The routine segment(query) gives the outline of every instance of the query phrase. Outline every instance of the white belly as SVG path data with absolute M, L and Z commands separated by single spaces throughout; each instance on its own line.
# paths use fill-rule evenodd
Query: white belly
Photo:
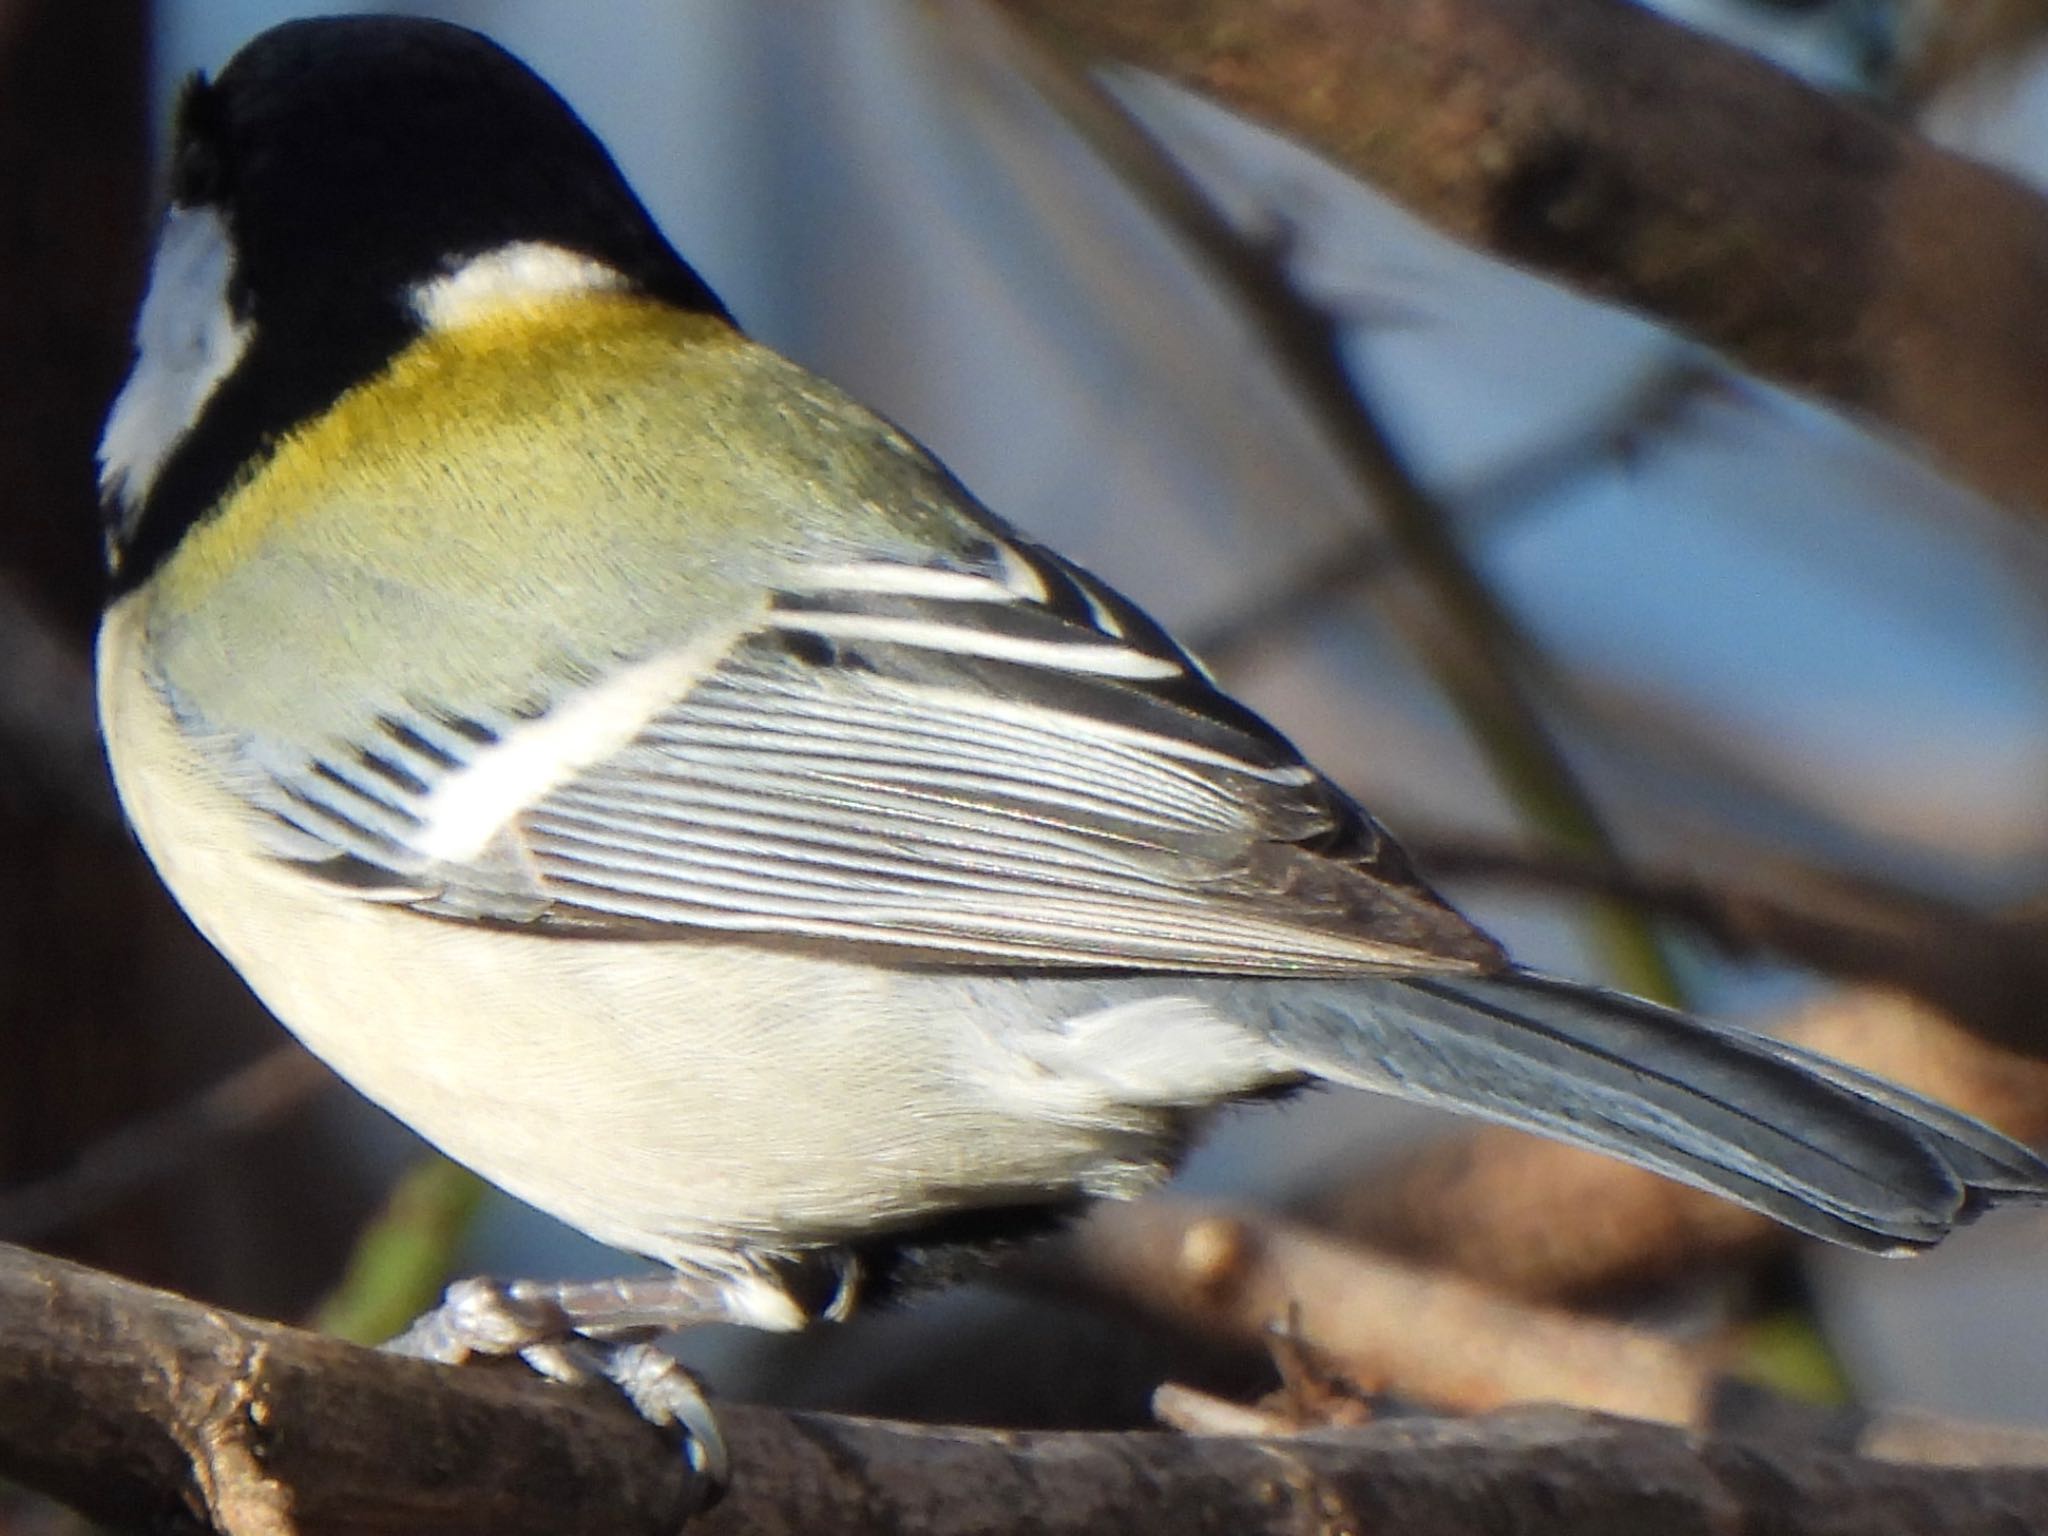
M 101 635 L 100 697 L 117 787 L 147 851 L 185 910 L 283 1023 L 360 1090 L 484 1177 L 604 1241 L 673 1262 L 703 1263 L 730 1248 L 780 1249 L 861 1234 L 957 1207 L 1129 1187 L 1156 1174 L 1168 1150 L 1166 1116 L 1118 1105 L 1047 1118 L 1031 1086 L 1048 1072 L 1041 1055 L 1013 1056 L 1000 1021 L 979 1017 L 959 993 L 894 973 L 721 940 L 632 941 L 553 938 L 425 916 L 319 880 L 258 850 L 259 821 L 191 750 L 133 658 L 139 616 L 132 598 L 111 612 Z

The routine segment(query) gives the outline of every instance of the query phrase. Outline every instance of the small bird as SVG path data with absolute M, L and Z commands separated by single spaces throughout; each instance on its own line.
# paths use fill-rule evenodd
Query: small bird
M 1160 1182 L 1216 1106 L 1327 1081 L 1429 1102 L 1584 1144 L 1735 1199 L 1815 1236 L 1879 1252 L 1928 1246 L 1993 1202 L 2048 1197 L 2048 1164 L 1967 1117 L 1796 1047 L 1523 969 L 1427 887 L 1384 830 L 1125 597 L 990 514 L 917 442 L 742 332 L 704 281 L 670 248 L 597 139 L 537 75 L 477 33 L 422 19 L 356 16 L 279 25 L 182 97 L 161 245 L 99 454 L 113 585 L 97 654 L 100 713 L 119 793 L 144 847 L 186 911 L 287 1027 L 364 1093 L 501 1188 L 663 1268 L 645 1279 L 462 1287 L 410 1339 L 428 1354 L 518 1350 L 561 1375 L 589 1367 L 580 1344 L 711 1319 L 789 1330 L 887 1293 L 945 1259 Z M 720 1476 L 715 1425 L 686 1401 L 676 1410 Z

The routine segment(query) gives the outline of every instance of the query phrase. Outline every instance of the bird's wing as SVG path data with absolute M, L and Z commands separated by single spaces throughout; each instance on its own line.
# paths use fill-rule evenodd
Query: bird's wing
M 619 933 L 695 930 L 882 945 L 948 962 L 1271 974 L 1488 968 L 1498 957 L 1491 943 L 1421 886 L 1387 836 L 1268 725 L 1221 693 L 1192 659 L 1131 604 L 1046 550 L 995 536 L 946 561 L 857 560 L 792 566 L 755 622 L 715 645 L 632 659 L 557 706 L 525 717 L 484 716 L 421 700 L 380 716 L 375 736 L 275 775 L 296 853 L 365 891 L 447 915 Z

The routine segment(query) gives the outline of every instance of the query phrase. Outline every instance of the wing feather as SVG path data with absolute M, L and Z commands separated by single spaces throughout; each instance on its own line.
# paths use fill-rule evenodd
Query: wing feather
M 381 738 L 300 768 L 281 784 L 293 826 L 349 863 L 367 860 L 432 892 L 419 904 L 442 915 L 560 922 L 576 931 L 688 929 L 848 941 L 950 955 L 957 963 L 1285 974 L 1488 967 L 1494 948 L 1417 884 L 1380 830 L 1261 721 L 1217 691 L 1201 669 L 1135 608 L 1048 553 L 1017 543 L 968 568 L 852 561 L 797 569 L 756 626 L 647 705 L 612 750 L 547 771 L 548 717 L 476 716 L 416 705 L 381 716 Z M 545 782 L 472 857 L 448 857 L 434 817 L 464 806 L 463 776 L 504 784 L 506 755 L 520 753 L 517 781 Z M 659 659 L 634 662 L 640 676 L 661 676 Z

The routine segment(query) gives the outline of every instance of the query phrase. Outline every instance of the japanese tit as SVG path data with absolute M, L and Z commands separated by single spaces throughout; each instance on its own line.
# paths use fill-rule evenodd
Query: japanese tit
M 789 1329 L 895 1285 L 938 1245 L 991 1238 L 1160 1181 L 1214 1106 L 1325 1080 L 1393 1093 L 1579 1142 L 1746 1203 L 1808 1233 L 1876 1251 L 1927 1246 L 1991 1202 L 2048 1195 L 2048 1164 L 1977 1122 L 1797 1048 L 1521 969 L 1419 880 L 1385 831 L 1124 597 L 983 509 L 924 449 L 829 385 L 743 335 L 704 281 L 670 249 L 597 140 L 539 78 L 481 36 L 433 21 L 380 17 L 292 22 L 262 35 L 181 104 L 168 213 L 126 383 L 100 447 L 114 592 L 99 639 L 99 705 L 121 800 L 184 909 L 286 1025 L 357 1087 L 484 1177 L 596 1237 L 665 1265 L 660 1282 L 525 1289 L 565 1334 L 716 1319 Z

